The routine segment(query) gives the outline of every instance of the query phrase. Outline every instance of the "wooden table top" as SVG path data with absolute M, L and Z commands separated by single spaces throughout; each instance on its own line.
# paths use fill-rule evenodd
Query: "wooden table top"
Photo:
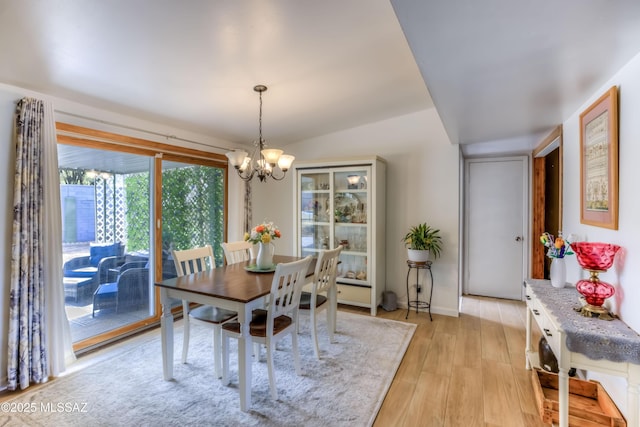
M 246 271 L 245 267 L 256 261 L 252 260 L 224 266 L 207 271 L 168 279 L 155 283 L 155 286 L 171 289 L 182 290 L 199 294 L 246 303 L 269 294 L 274 273 L 257 273 Z M 290 262 L 303 259 L 302 257 L 276 255 L 272 258 L 276 264 Z M 312 258 L 306 277 L 314 274 L 317 258 Z

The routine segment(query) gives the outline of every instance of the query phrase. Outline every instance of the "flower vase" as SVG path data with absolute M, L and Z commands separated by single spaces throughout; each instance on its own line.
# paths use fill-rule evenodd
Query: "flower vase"
M 267 270 L 273 268 L 273 257 L 274 245 L 270 243 L 266 243 L 258 242 L 258 253 L 256 259 L 256 267 L 261 270 Z
M 553 287 L 558 288 L 564 288 L 566 281 L 566 266 L 564 258 L 552 258 L 550 269 L 550 280 Z

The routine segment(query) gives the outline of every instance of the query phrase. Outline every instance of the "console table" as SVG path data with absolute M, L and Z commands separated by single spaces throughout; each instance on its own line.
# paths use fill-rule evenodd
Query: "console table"
M 532 346 L 532 318 L 536 322 L 557 358 L 559 371 L 559 415 L 560 427 L 568 427 L 569 369 L 574 368 L 627 378 L 627 426 L 639 426 L 640 420 L 639 407 L 640 387 L 640 335 L 618 319 L 610 321 L 585 317 L 573 309 L 580 306 L 579 294 L 572 285 L 561 289 L 552 287 L 548 280 L 529 279 L 525 281 L 527 310 L 526 315 L 526 369 L 538 363 L 538 356 Z

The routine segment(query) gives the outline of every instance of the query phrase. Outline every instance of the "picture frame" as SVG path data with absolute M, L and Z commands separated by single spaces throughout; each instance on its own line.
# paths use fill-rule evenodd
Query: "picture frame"
M 618 229 L 618 206 L 619 202 L 618 185 L 619 174 L 618 167 L 619 160 L 618 141 L 618 88 L 614 85 L 580 115 L 580 165 L 581 177 L 580 181 L 581 195 L 581 203 L 580 218 L 581 223 L 616 230 Z

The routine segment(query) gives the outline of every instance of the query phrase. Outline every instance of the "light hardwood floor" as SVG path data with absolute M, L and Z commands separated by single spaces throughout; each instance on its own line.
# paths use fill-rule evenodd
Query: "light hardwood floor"
M 544 426 L 538 415 L 530 379 L 530 371 L 525 370 L 525 303 L 521 302 L 480 297 L 464 297 L 460 318 L 433 314 L 433 322 L 429 321 L 428 314 L 411 312 L 405 321 L 406 310 L 400 309 L 392 312 L 378 311 L 378 317 L 410 322 L 418 325 L 414 336 L 399 368 L 373 427 L 430 426 L 454 427 L 495 426 L 511 427 L 530 426 Z M 341 310 L 352 311 L 345 306 L 340 306 Z
M 374 427 L 476 427 L 525 427 L 544 426 L 538 415 L 531 386 L 530 371 L 525 370 L 524 348 L 525 344 L 525 303 L 521 302 L 479 297 L 464 297 L 461 314 L 458 318 L 433 314 L 433 322 L 429 321 L 428 313 L 411 311 L 406 321 L 406 310 L 400 309 L 388 313 L 379 308 L 378 317 L 415 323 L 417 328 L 375 421 Z M 370 310 L 340 305 L 339 310 L 367 314 Z M 16 395 L 0 393 L 0 402 Z M 536 334 L 534 343 L 540 338 Z

